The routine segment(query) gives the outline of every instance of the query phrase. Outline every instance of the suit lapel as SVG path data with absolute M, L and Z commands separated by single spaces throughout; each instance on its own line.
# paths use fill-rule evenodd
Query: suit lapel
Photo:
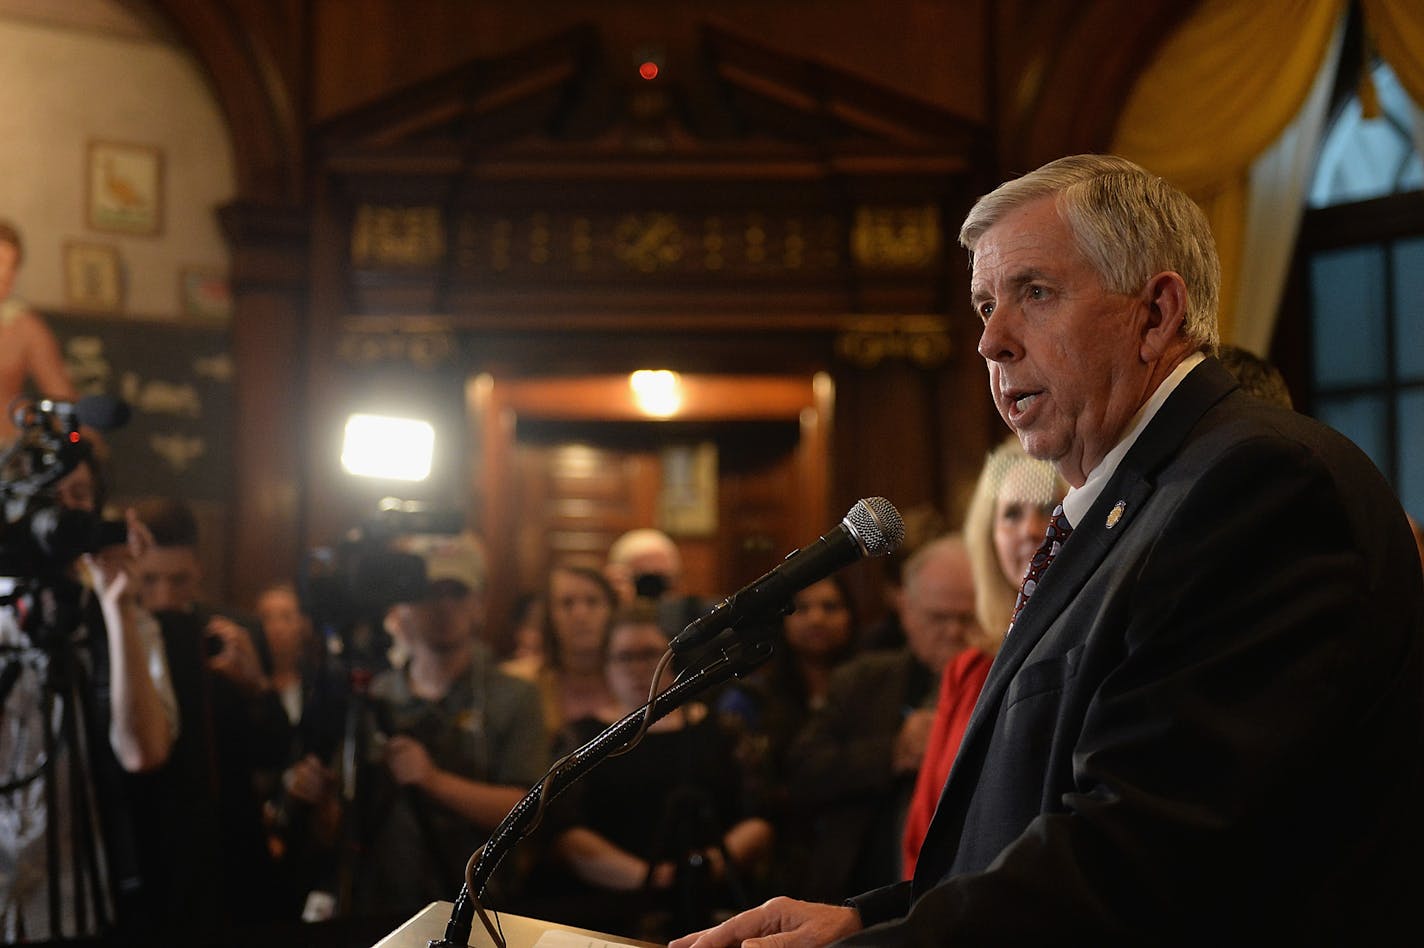
M 971 795 L 1008 688 L 1039 640 L 1107 557 L 1118 539 L 1132 529 L 1135 518 L 1155 489 L 1157 472 L 1178 452 L 1183 441 L 1206 411 L 1236 387 L 1236 381 L 1211 357 L 1186 376 L 1138 438 L 1083 519 L 1066 542 L 1007 637 L 989 672 L 949 776 L 921 853 L 939 856 L 921 859 L 927 873 L 915 872 L 915 895 L 934 885 L 952 863 L 955 845 L 945 845 L 945 834 L 958 834 L 967 799 Z M 1109 516 L 1120 505 L 1119 513 Z

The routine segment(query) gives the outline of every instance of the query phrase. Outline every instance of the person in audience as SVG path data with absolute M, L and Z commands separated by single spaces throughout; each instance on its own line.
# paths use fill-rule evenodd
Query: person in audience
M 360 859 L 354 870 L 352 912 L 404 918 L 437 899 L 453 899 L 459 890 L 469 857 L 545 770 L 549 762 L 537 690 L 529 683 L 500 672 L 482 639 L 486 576 L 482 552 L 468 535 L 403 537 L 399 548 L 424 558 L 429 592 L 419 600 L 393 605 L 386 622 L 409 656 L 404 666 L 378 674 L 363 701 L 363 764 L 358 775 L 356 813 L 351 813 Z M 517 887 L 518 880 L 507 874 L 494 879 L 497 886 Z
M 25 302 L 13 295 L 14 284 L 24 257 L 24 244 L 18 228 L 10 221 L 0 220 L 0 446 L 10 442 L 17 434 L 12 411 L 14 400 L 23 393 L 27 382 L 32 382 L 41 396 L 72 403 L 77 397 L 58 343 L 48 326 Z
M 569 874 L 550 906 L 557 920 L 632 937 L 663 940 L 686 924 L 707 924 L 714 910 L 745 907 L 747 895 L 737 889 L 752 865 L 766 852 L 772 836 L 769 822 L 746 811 L 741 798 L 741 776 L 730 737 L 705 705 L 693 701 L 660 718 L 631 751 L 602 762 L 555 803 L 551 821 L 562 828 L 552 843 L 553 855 Z M 622 609 L 613 623 L 604 660 L 613 704 L 569 723 L 561 738 L 560 753 L 574 750 L 647 701 L 654 672 L 669 643 L 651 603 L 637 602 Z
M 803 800 L 787 792 L 788 754 L 793 741 L 812 715 L 825 705 L 833 673 L 855 655 L 857 616 L 849 585 L 840 572 L 796 592 L 791 613 L 784 617 L 771 659 L 750 675 L 729 684 L 717 694 L 717 711 L 738 737 L 738 757 L 747 778 L 748 796 L 776 829 L 777 845 L 765 885 L 777 885 L 776 891 L 799 891 L 799 880 L 804 877 L 814 834 L 814 818 Z
M 1293 408 L 1292 397 L 1281 373 L 1271 362 L 1240 346 L 1224 344 L 1219 347 L 1217 357 L 1223 367 L 1235 377 L 1244 392 L 1286 408 Z
M 197 520 L 189 504 L 174 498 L 152 497 L 135 504 L 139 518 L 150 528 L 154 542 L 135 563 L 139 602 L 158 618 L 183 724 L 171 758 L 155 779 L 147 798 L 149 830 L 142 835 L 154 873 L 165 880 L 164 923 L 175 931 L 202 930 L 203 926 L 272 920 L 282 917 L 283 908 L 263 825 L 259 774 L 284 767 L 293 731 L 263 658 L 266 649 L 255 621 L 201 601 L 202 577 Z M 192 873 L 192 865 L 212 863 L 213 872 Z
M 1025 577 L 1013 617 L 929 826 L 913 878 L 827 906 L 779 897 L 669 948 L 726 948 L 733 945 L 1196 944 L 1218 940 L 1321 945 L 1417 942 L 1424 820 L 1424 586 L 1403 511 L 1389 483 L 1349 439 L 1295 412 L 1250 396 L 1217 360 L 1220 269 L 1207 217 L 1186 194 L 1147 170 L 1115 155 L 1066 156 L 1002 185 L 975 203 L 959 232 L 972 261 L 971 294 L 994 404 L 1031 456 L 1050 461 L 1070 486 Z
M 513 660 L 501 666 L 506 672 L 537 684 L 541 693 L 545 726 L 551 742 L 568 721 L 601 714 L 612 701 L 603 667 L 603 655 L 617 599 L 611 586 L 600 571 L 582 566 L 560 565 L 550 570 L 545 591 L 545 636 L 542 656 Z
M 502 660 L 522 663 L 541 664 L 544 656 L 544 636 L 545 608 L 542 594 L 537 592 L 525 592 L 518 597 L 512 610 L 512 619 L 509 630 L 502 643 L 504 652 Z
M 283 581 L 266 586 L 255 598 L 255 611 L 271 656 L 270 684 L 279 698 L 291 727 L 290 745 L 280 767 L 259 770 L 256 779 L 269 852 L 276 869 L 284 902 L 280 915 L 316 920 L 334 908 L 335 855 L 340 812 L 327 790 L 335 786 L 337 776 L 331 766 L 343 739 L 347 713 L 349 685 L 338 669 L 328 662 L 293 584 Z
M 681 553 L 673 539 L 664 532 L 651 528 L 639 528 L 624 533 L 610 546 L 605 567 L 605 575 L 616 594 L 620 604 L 627 605 L 638 599 L 645 599 L 656 603 L 660 625 L 669 638 L 676 636 L 688 624 L 709 610 L 713 604 L 703 597 L 686 593 L 683 588 L 683 563 Z
M 839 900 L 865 886 L 898 880 L 905 808 L 926 748 L 940 676 L 948 664 L 981 636 L 975 616 L 974 584 L 968 555 L 962 538 L 954 534 L 924 544 L 906 563 L 900 613 L 908 644 L 901 650 L 865 652 L 834 671 L 823 706 L 814 712 L 788 752 L 788 792 L 806 807 L 815 809 L 815 842 L 801 886 L 808 898 Z
M 903 843 L 903 878 L 912 877 L 920 846 L 987 674 L 1010 622 L 1018 588 L 1066 487 L 1049 463 L 1030 458 L 1012 436 L 987 456 L 967 511 L 963 532 L 974 578 L 975 610 L 982 637 L 950 662 L 943 675 L 925 755 L 908 808 Z
M 893 650 L 903 648 L 906 642 L 905 633 L 900 621 L 900 603 L 903 590 L 903 567 L 913 553 L 926 543 L 948 533 L 948 524 L 938 509 L 930 504 L 918 504 L 901 511 L 905 530 L 905 538 L 897 548 L 878 560 L 881 580 L 881 594 L 886 611 L 880 619 L 859 629 L 859 646 L 861 650 Z

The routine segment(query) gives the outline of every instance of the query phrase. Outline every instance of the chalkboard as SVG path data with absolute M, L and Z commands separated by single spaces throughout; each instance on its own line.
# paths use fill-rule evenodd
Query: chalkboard
M 127 401 L 133 414 L 126 425 L 104 436 L 110 448 L 108 471 L 111 496 L 129 498 L 158 494 L 194 501 L 228 501 L 232 490 L 233 366 L 227 325 L 199 323 L 189 320 L 162 321 L 49 312 L 42 314 L 60 343 L 72 379 L 80 395 L 105 394 Z

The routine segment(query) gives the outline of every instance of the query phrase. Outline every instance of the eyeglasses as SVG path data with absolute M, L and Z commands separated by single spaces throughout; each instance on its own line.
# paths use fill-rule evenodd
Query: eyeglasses
M 609 663 L 628 664 L 641 663 L 650 664 L 655 663 L 664 655 L 664 650 L 650 649 L 642 649 L 638 650 L 616 651 L 608 654 L 607 659 Z

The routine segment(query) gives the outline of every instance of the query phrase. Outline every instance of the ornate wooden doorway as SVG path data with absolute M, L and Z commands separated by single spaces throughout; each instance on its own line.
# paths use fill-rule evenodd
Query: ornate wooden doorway
M 717 596 L 753 578 L 826 527 L 832 390 L 826 376 L 681 376 L 681 402 L 674 419 L 651 420 L 633 397 L 627 375 L 508 379 L 482 375 L 469 382 L 468 399 L 479 454 L 472 497 L 491 551 L 491 619 L 498 629 L 519 592 L 538 589 L 549 566 L 560 562 L 602 567 L 609 544 L 627 529 L 657 525 L 673 535 L 683 553 L 686 590 Z

